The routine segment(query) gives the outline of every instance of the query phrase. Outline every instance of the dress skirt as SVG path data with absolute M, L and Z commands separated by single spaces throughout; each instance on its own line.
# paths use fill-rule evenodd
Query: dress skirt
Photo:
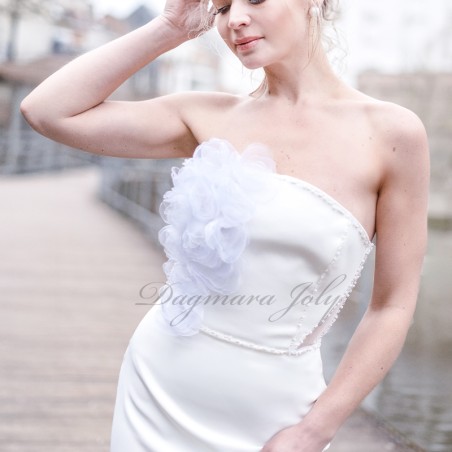
M 111 439 L 111 452 L 258 452 L 277 431 L 299 423 L 325 388 L 320 351 L 316 349 L 297 356 L 277 355 L 246 348 L 226 342 L 202 333 L 191 336 L 172 336 L 162 331 L 157 318 L 158 307 L 153 307 L 141 322 L 130 341 L 121 366 Z

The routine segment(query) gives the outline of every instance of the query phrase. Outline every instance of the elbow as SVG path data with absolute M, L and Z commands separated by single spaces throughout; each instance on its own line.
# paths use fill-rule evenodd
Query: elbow
M 28 97 L 24 98 L 20 105 L 20 111 L 27 123 L 35 130 L 39 133 L 43 135 L 48 136 L 50 132 L 51 128 L 49 126 L 53 123 L 49 119 L 44 110 L 38 106 L 36 106 L 34 101 Z
M 24 118 L 31 127 L 39 132 L 41 120 L 41 115 L 36 110 L 33 105 L 32 100 L 31 102 L 27 96 L 25 99 L 23 99 L 20 105 L 20 111 Z

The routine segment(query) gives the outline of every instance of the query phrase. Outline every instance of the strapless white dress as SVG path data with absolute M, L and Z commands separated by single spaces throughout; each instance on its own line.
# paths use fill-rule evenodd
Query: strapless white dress
M 197 147 L 192 158 L 186 159 L 181 169 L 172 169 L 173 188 L 165 194 L 160 211 L 167 224 L 160 232 L 160 240 L 168 257 L 164 267 L 167 283 L 157 292 L 142 293 L 153 306 L 141 322 L 131 339 L 121 367 L 111 438 L 111 452 L 243 452 L 260 451 L 265 443 L 277 432 L 300 421 L 325 388 L 320 351 L 321 339 L 334 322 L 360 276 L 365 262 L 374 245 L 357 219 L 343 206 L 322 190 L 300 179 L 277 173 L 270 151 L 259 145 L 250 146 L 240 154 L 225 140 L 213 139 Z

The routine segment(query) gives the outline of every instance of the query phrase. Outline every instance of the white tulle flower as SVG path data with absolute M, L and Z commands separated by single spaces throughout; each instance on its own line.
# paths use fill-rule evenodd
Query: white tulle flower
M 249 241 L 246 224 L 252 218 L 257 203 L 266 201 L 271 194 L 269 173 L 275 173 L 275 163 L 269 150 L 261 145 L 251 145 L 241 154 L 226 140 L 212 139 L 197 147 L 192 158 L 184 160 L 182 167 L 172 169 L 173 188 L 165 194 L 160 207 L 161 216 L 167 224 L 159 231 L 159 241 L 163 246 L 168 260 L 163 267 L 168 281 L 161 291 L 163 323 L 169 333 L 177 335 L 192 335 L 198 332 L 203 320 L 203 304 L 192 306 L 176 301 L 193 297 L 214 294 L 230 294 L 238 289 L 240 281 L 240 258 Z M 162 292 L 166 297 L 163 301 Z

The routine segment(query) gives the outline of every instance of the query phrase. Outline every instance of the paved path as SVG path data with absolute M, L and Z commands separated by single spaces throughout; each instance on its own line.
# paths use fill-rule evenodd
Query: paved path
M 97 199 L 98 173 L 92 168 L 56 173 L 8 177 L 0 180 L 0 363 L 0 451 L 7 452 L 107 452 L 118 371 L 128 339 L 148 307 L 138 305 L 140 288 L 149 282 L 161 280 L 162 255 L 135 226 Z M 331 448 L 331 452 L 377 452 L 413 450 L 397 446 L 373 420 L 359 411 L 344 427 Z

